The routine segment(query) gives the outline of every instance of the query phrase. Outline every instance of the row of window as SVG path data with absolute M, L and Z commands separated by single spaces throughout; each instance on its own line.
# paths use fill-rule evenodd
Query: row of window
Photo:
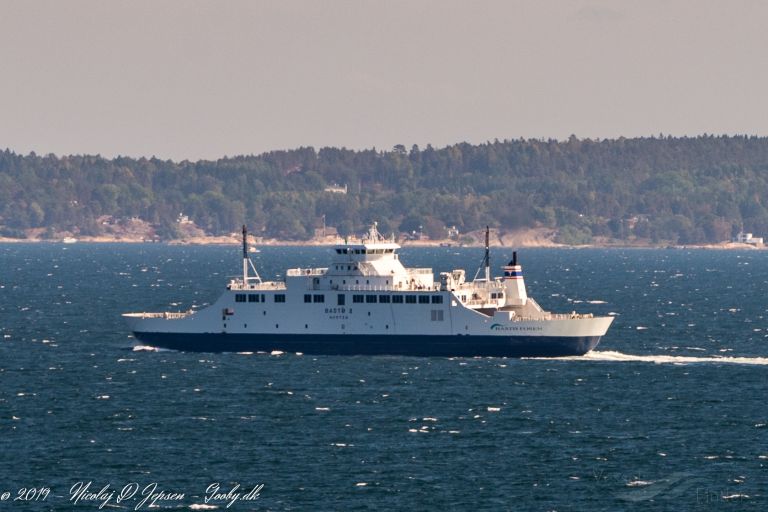
M 426 295 L 373 295 L 353 294 L 353 303 L 401 303 L 414 304 L 418 302 L 420 304 L 443 304 L 443 296 L 439 295 L 434 295 L 430 296 Z
M 400 304 L 404 303 L 409 304 L 443 304 L 443 296 L 439 295 L 394 295 L 354 294 L 352 297 L 354 303 L 393 303 Z M 266 303 L 266 298 L 265 294 L 235 294 L 235 302 L 246 302 Z M 304 303 L 325 303 L 325 298 L 324 294 L 304 294 Z M 285 294 L 274 294 L 274 303 L 286 303 L 286 298 Z M 339 294 L 337 297 L 337 305 L 345 305 L 345 295 Z
M 265 294 L 235 294 L 235 302 L 267 303 Z M 279 303 L 285 303 L 285 294 L 274 294 L 274 302 Z
M 394 253 L 394 249 L 362 249 L 340 248 L 336 249 L 337 254 L 389 254 Z
M 320 279 L 318 278 L 314 278 L 314 282 L 315 286 L 320 284 Z M 354 284 L 359 285 L 360 284 L 360 280 L 356 279 Z M 346 279 L 342 280 L 342 285 L 346 285 Z M 385 285 L 389 285 L 389 281 L 387 278 L 385 281 Z M 365 285 L 366 284 L 370 284 L 370 280 L 366 279 Z M 331 286 L 334 282 L 333 279 L 330 279 L 330 282 Z
M 346 270 L 349 271 L 354 270 L 358 270 L 358 267 L 355 265 L 346 265 Z M 335 265 L 335 269 L 343 272 L 345 265 Z

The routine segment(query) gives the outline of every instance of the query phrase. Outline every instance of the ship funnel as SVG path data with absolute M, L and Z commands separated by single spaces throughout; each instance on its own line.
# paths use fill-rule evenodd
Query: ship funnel
M 505 289 L 505 296 L 506 298 L 505 305 L 510 306 L 524 306 L 527 302 L 527 294 L 522 271 L 522 267 L 518 264 L 516 251 L 514 251 L 512 259 L 509 264 L 502 267 L 503 273 L 503 281 Z

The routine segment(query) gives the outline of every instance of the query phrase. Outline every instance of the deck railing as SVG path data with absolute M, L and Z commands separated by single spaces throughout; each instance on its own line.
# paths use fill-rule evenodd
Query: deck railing
M 139 317 L 145 319 L 181 319 L 186 317 L 192 314 L 194 312 L 192 310 L 185 312 L 148 312 L 134 313 L 130 316 Z

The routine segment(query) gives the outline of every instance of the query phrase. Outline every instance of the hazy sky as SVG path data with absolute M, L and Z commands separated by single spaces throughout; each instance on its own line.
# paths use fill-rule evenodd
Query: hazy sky
M 660 134 L 695 135 L 704 133 L 768 135 L 768 0 L 603 1 L 599 0 L 541 1 L 356 0 L 352 1 L 60 1 L 0 0 L 0 147 L 19 152 L 152 156 L 182 160 L 256 153 L 305 145 L 390 149 L 394 144 L 442 146 L 463 141 L 479 143 L 494 139 L 639 136 Z

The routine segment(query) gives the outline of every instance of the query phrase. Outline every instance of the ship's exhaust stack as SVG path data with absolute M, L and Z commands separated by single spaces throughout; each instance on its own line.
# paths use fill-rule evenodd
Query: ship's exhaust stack
M 510 306 L 524 306 L 527 302 L 527 294 L 521 267 L 518 263 L 517 252 L 514 250 L 511 262 L 502 267 L 503 271 L 503 281 L 505 289 L 505 305 Z

